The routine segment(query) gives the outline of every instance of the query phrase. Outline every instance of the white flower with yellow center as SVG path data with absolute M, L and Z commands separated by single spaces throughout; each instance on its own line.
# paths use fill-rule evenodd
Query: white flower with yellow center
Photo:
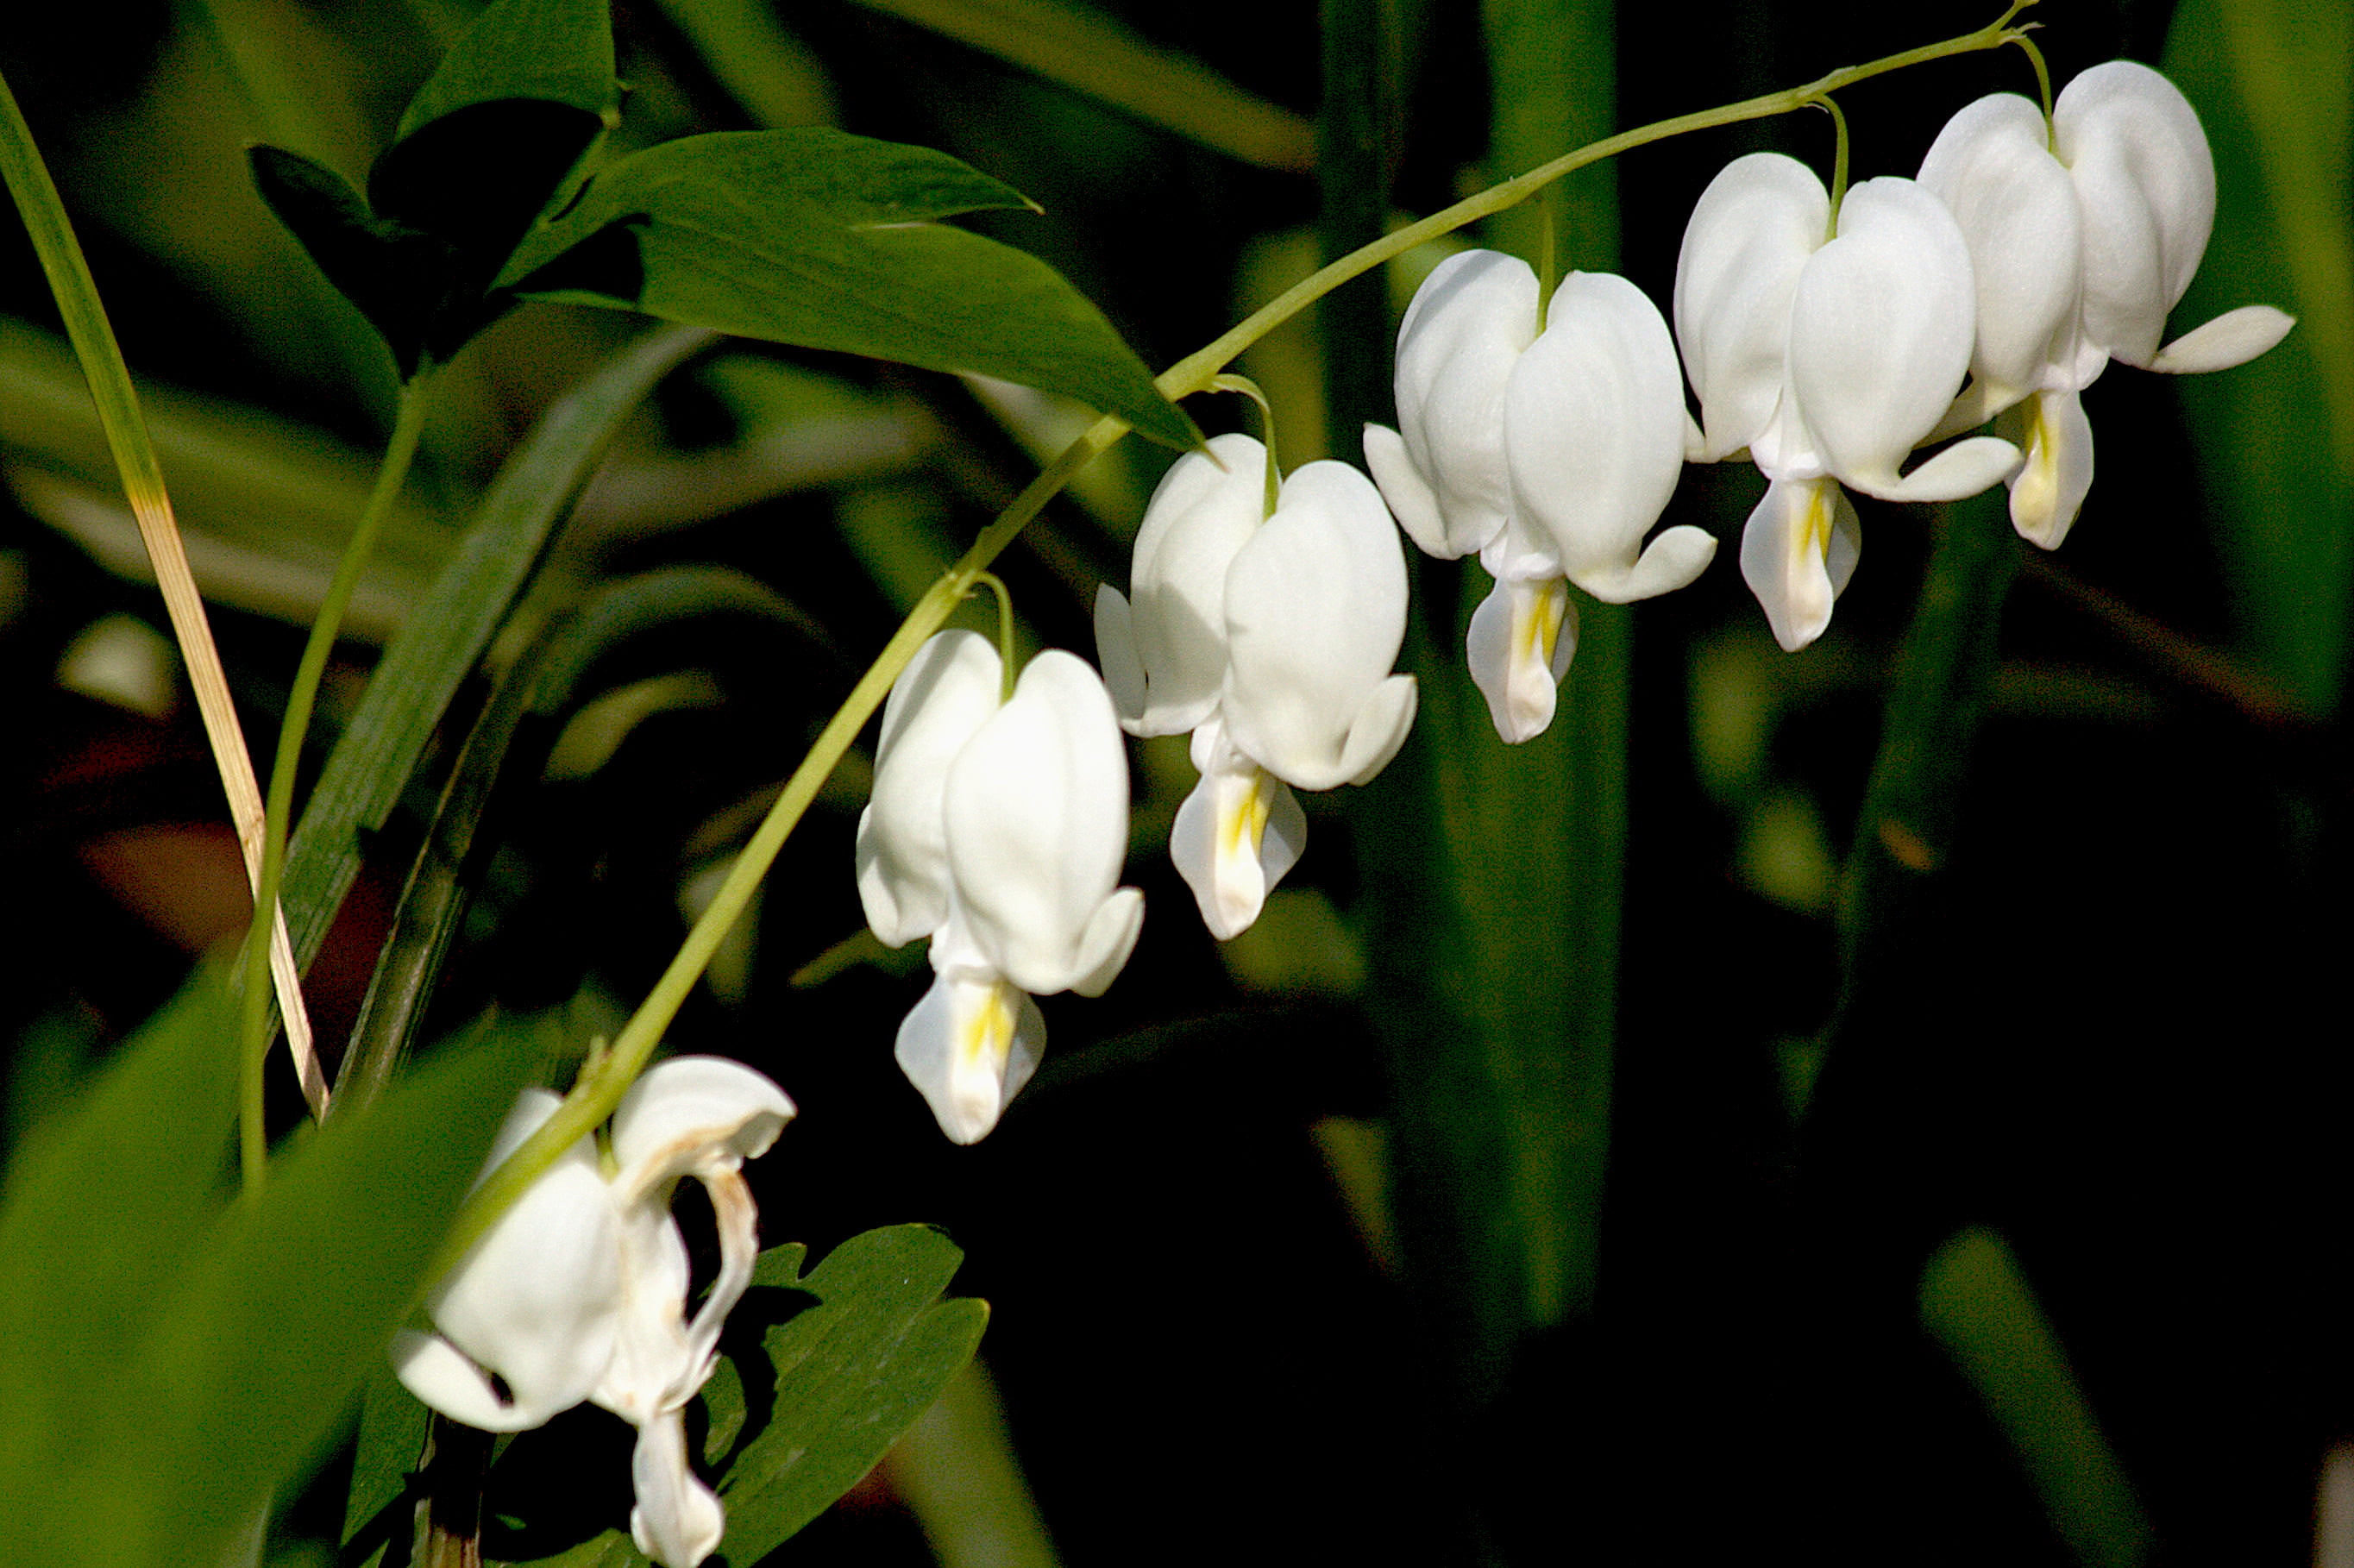
M 1367 782 L 1394 757 L 1410 727 L 1416 700 L 1413 677 L 1391 673 L 1403 638 L 1407 598 L 1403 554 L 1378 491 L 1360 471 L 1334 461 L 1306 463 L 1282 482 L 1273 512 L 1266 510 L 1266 448 L 1247 436 L 1225 435 L 1177 461 L 1156 491 L 1139 531 L 1131 578 L 1134 602 L 1106 584 L 1095 607 L 1099 656 L 1122 726 L 1139 736 L 1192 732 L 1191 755 L 1202 780 L 1178 810 L 1171 852 L 1213 935 L 1224 941 L 1247 928 L 1304 847 L 1307 821 L 1292 791 Z
M 1981 492 L 2018 468 L 2019 449 L 1989 436 L 1957 442 L 1905 473 L 1899 469 L 1950 408 L 1969 363 L 1973 336 L 1973 270 L 1961 233 L 1944 206 L 1911 180 L 1868 180 L 1847 192 L 1832 235 L 1829 193 L 1806 166 L 1777 154 L 1735 159 L 1712 182 L 1694 209 L 1679 258 L 1674 313 L 1686 370 L 1702 404 L 1700 461 L 1719 461 L 1745 448 L 1771 485 L 1744 527 L 1741 568 L 1783 648 L 1796 651 L 1821 634 L 1857 561 L 1861 530 L 1842 486 L 1891 501 L 1946 501 Z
M 1141 926 L 1141 893 L 1117 885 L 1128 837 L 1128 769 L 1113 707 L 1097 675 L 1073 654 L 1049 650 L 1029 662 L 1009 699 L 1000 702 L 1002 666 L 996 649 L 976 633 L 951 630 L 930 639 L 901 674 L 886 705 L 872 800 L 859 825 L 856 852 L 860 892 L 872 928 L 890 947 L 928 935 L 935 983 L 899 1027 L 895 1055 L 952 1140 L 970 1144 L 986 1135 L 1035 1068 L 1044 1044 L 1044 1023 L 1032 996 L 1066 991 L 1098 996 L 1126 962 Z
M 1423 284 L 1401 325 L 1394 379 L 1401 429 L 1369 425 L 1363 436 L 1368 464 L 1403 528 L 1426 552 L 1446 559 L 1476 550 L 1498 586 L 1474 614 L 1467 640 L 1470 669 L 1504 740 L 1524 741 L 1547 728 L 1577 639 L 1571 582 L 1605 602 L 1624 603 L 1684 587 L 1712 559 L 1716 541 L 1698 527 L 1671 527 L 1644 545 L 1679 480 L 1689 437 L 1674 344 L 1659 312 L 1637 288 L 1614 274 L 1572 272 L 1556 288 L 1539 332 L 1538 280 L 1526 263 L 1494 251 L 1473 250 L 1447 259 Z
M 1983 97 L 1952 117 L 1925 158 L 1918 179 L 1955 214 L 1975 268 L 1977 335 L 1970 384 L 1940 429 L 1957 431 L 2021 404 L 2026 461 L 2011 481 L 2011 516 L 2020 535 L 2046 548 L 2057 547 L 2073 524 L 2093 481 L 2093 439 L 2079 397 L 2112 360 L 2176 374 L 2231 368 L 2273 347 L 2293 321 L 2272 306 L 2242 306 L 2160 347 L 2167 314 L 2187 289 L 2211 236 L 2216 198 L 2212 158 L 2194 110 L 2171 83 L 2150 68 L 2121 59 L 2084 71 L 2060 94 L 2049 126 L 2038 106 L 2010 93 Z

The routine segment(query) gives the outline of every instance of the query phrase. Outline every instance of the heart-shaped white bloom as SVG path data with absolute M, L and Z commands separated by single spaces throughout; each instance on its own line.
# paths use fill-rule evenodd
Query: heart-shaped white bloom
M 875 916 L 919 907 L 938 913 L 928 934 L 936 981 L 899 1027 L 895 1055 L 950 1139 L 969 1144 L 986 1135 L 1034 1068 L 1044 1042 L 1044 1022 L 1028 993 L 1100 994 L 1125 963 L 1141 926 L 1141 893 L 1116 886 L 1128 840 L 1128 778 L 1119 724 L 1102 681 L 1075 655 L 1052 650 L 1031 661 L 1010 699 L 999 704 L 1000 659 L 988 642 L 967 631 L 939 632 L 908 663 L 887 707 L 874 801 L 861 825 L 860 886 L 878 937 L 890 938 Z M 908 868 L 933 864 L 936 854 L 938 900 Z
M 2049 130 L 2038 107 L 2017 95 L 1993 94 L 1967 106 L 1947 123 L 1924 160 L 1919 180 L 1952 210 L 1962 230 L 1975 270 L 1978 340 L 1972 361 L 1973 382 L 1939 429 L 1962 429 L 2024 402 L 2025 462 L 2011 481 L 2011 516 L 2020 535 L 2047 548 L 2058 546 L 2080 509 L 2094 473 L 2091 432 L 2078 397 L 2112 359 L 2171 373 L 2228 368 L 2269 349 L 2294 323 L 2282 312 L 2262 305 L 2232 311 L 2160 349 L 2166 316 L 2188 286 L 2211 230 L 2215 197 L 2212 159 L 2194 112 L 2180 92 L 2157 72 L 2132 61 L 2114 61 L 2082 73 L 2060 95 Z
M 974 632 L 953 629 L 929 638 L 902 672 L 885 703 L 870 802 L 859 818 L 855 843 L 857 885 L 869 926 L 885 947 L 896 947 L 931 934 L 947 920 L 950 884 L 941 794 L 952 758 L 1001 704 L 1002 671 L 998 652 L 989 640 Z
M 587 1137 L 565 1153 L 466 1255 L 428 1303 L 438 1335 L 402 1331 L 392 1349 L 398 1376 L 422 1402 L 452 1419 L 493 1432 L 531 1428 L 587 1398 L 636 1425 L 632 1532 L 639 1549 L 667 1568 L 694 1568 L 718 1547 L 726 1523 L 720 1500 L 689 1468 L 682 1413 L 711 1373 L 723 1321 L 749 1284 L 758 1252 L 757 1214 L 739 1165 L 770 1148 L 794 1107 L 772 1081 L 739 1062 L 686 1055 L 652 1066 L 623 1097 L 611 1123 L 618 1175 L 607 1181 Z M 705 1185 L 717 1224 L 720 1271 L 691 1319 L 687 1315 L 688 1255 L 669 1207 L 678 1180 L 691 1175 Z M 523 1093 L 493 1147 L 485 1170 L 493 1168 L 556 1111 L 558 1097 L 537 1088 Z
M 1213 935 L 1224 941 L 1247 928 L 1304 847 L 1307 822 L 1290 787 L 1325 789 L 1371 779 L 1394 754 L 1411 723 L 1416 691 L 1411 677 L 1390 675 L 1405 631 L 1405 586 L 1403 555 L 1378 492 L 1359 471 L 1331 461 L 1306 464 L 1281 483 L 1276 510 L 1263 523 L 1265 447 L 1248 436 L 1228 435 L 1173 464 L 1148 509 L 1137 542 L 1133 606 L 1110 586 L 1099 590 L 1096 613 L 1099 651 L 1126 726 L 1138 735 L 1193 730 L 1190 752 L 1202 780 L 1181 806 L 1172 832 L 1171 852 Z M 1198 697 L 1205 675 L 1216 681 L 1207 706 Z
M 1857 530 L 1839 484 L 1893 501 L 1948 501 L 1988 487 L 2018 467 L 2018 448 L 1990 437 L 1957 442 L 1906 474 L 1899 467 L 1941 421 L 1968 366 L 1974 334 L 1974 285 L 1967 249 L 1945 206 L 1910 180 L 1882 178 L 1856 185 L 1842 202 L 1835 237 L 1823 238 L 1829 200 L 1811 171 L 1776 154 L 1739 158 L 1718 175 L 1695 208 L 1679 262 L 1675 313 L 1687 370 L 1702 403 L 1703 457 L 1718 459 L 1745 446 L 1772 485 L 1744 529 L 1743 571 L 1783 647 L 1796 651 L 1820 634 L 1855 563 Z
M 1576 615 L 1564 579 L 1609 602 L 1626 602 L 1685 586 L 1712 558 L 1716 542 L 1700 528 L 1671 528 L 1643 547 L 1679 478 L 1689 437 L 1674 344 L 1658 311 L 1640 291 L 1615 274 L 1571 273 L 1556 289 L 1538 332 L 1538 281 L 1523 261 L 1488 250 L 1450 257 L 1426 280 L 1401 327 L 1394 379 L 1401 429 L 1369 425 L 1364 435 L 1368 463 L 1400 525 L 1427 552 L 1446 558 L 1475 549 L 1498 586 L 1475 614 L 1467 642 L 1472 673 L 1505 740 L 1522 741 L 1547 728 L 1575 642 Z

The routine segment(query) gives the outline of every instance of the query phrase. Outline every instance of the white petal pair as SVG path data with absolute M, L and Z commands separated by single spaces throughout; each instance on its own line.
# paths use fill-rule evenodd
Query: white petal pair
M 2143 65 L 2120 59 L 2081 73 L 2059 96 L 2049 127 L 2037 106 L 2013 94 L 1990 95 L 1966 107 L 1947 123 L 1924 160 L 1919 180 L 1955 213 L 1976 269 L 1977 339 L 1972 385 L 1944 424 L 1960 429 L 2025 402 L 2026 463 L 2012 480 L 2011 517 L 2021 535 L 2049 549 L 2064 538 L 2091 484 L 2092 436 L 2077 396 L 2112 359 L 2167 372 L 2212 371 L 2243 363 L 2275 344 L 2294 323 L 2271 306 L 2248 306 L 2225 313 L 2161 349 L 2166 316 L 2188 287 L 2211 232 L 2215 197 L 2213 162 L 2194 111 L 2171 82 Z
M 1331 461 L 1307 463 L 1282 482 L 1276 509 L 1263 520 L 1265 448 L 1247 436 L 1225 435 L 1173 463 L 1149 505 L 1137 539 L 1129 599 L 1108 585 L 1099 589 L 1095 614 L 1099 653 L 1122 726 L 1140 736 L 1193 731 L 1192 756 L 1203 779 L 1179 810 L 1171 851 L 1213 934 L 1223 941 L 1246 928 L 1305 845 L 1306 820 L 1288 787 L 1320 789 L 1370 780 L 1402 746 L 1416 705 L 1413 677 L 1390 673 L 1403 639 L 1407 599 L 1403 554 L 1378 491 L 1357 469 Z
M 1402 526 L 1424 551 L 1446 559 L 1477 550 L 1498 586 L 1475 615 L 1467 641 L 1471 671 L 1506 741 L 1526 740 L 1547 727 L 1575 643 L 1576 616 L 1564 580 L 1607 602 L 1627 602 L 1685 586 L 1712 559 L 1716 541 L 1697 527 L 1670 528 L 1644 546 L 1681 472 L 1688 430 L 1673 343 L 1658 311 L 1639 291 L 1617 275 L 1573 272 L 1559 284 L 1538 332 L 1538 280 L 1524 261 L 1477 249 L 1447 259 L 1423 284 L 1401 325 L 1394 376 L 1400 429 L 1369 425 L 1364 435 L 1368 464 Z
M 620 1171 L 607 1180 L 590 1138 L 578 1139 L 467 1254 L 427 1304 L 439 1334 L 400 1333 L 392 1350 L 400 1380 L 429 1406 L 468 1425 L 501 1432 L 533 1428 L 586 1398 L 635 1424 L 633 1536 L 640 1550 L 668 1568 L 692 1568 L 716 1549 L 725 1529 L 721 1503 L 688 1467 L 682 1411 L 710 1374 L 723 1320 L 748 1287 L 758 1254 L 757 1215 L 739 1166 L 767 1150 L 794 1110 L 782 1090 L 757 1071 L 721 1057 L 683 1056 L 652 1066 L 625 1095 L 611 1121 L 611 1149 Z M 720 1272 L 691 1320 L 684 1312 L 689 1279 L 686 1247 L 669 1210 L 676 1181 L 688 1175 L 705 1183 L 718 1225 Z M 556 1111 L 559 1097 L 535 1088 L 521 1095 L 485 1164 L 493 1169 Z
M 1050 650 L 1030 662 L 1010 698 L 1001 701 L 1002 669 L 996 648 L 977 633 L 950 630 L 929 639 L 902 673 L 886 704 L 872 800 L 858 826 L 856 861 L 861 897 L 876 937 L 891 947 L 928 935 L 936 982 L 899 1027 L 896 1057 L 952 1140 L 970 1144 L 987 1134 L 1036 1065 L 1045 1030 L 1030 993 L 1099 995 L 1126 962 L 1142 924 L 1141 893 L 1117 885 L 1128 840 L 1128 774 L 1118 723 L 1101 680 L 1074 654 Z
M 1829 199 L 1815 175 L 1790 158 L 1764 153 L 1735 160 L 1710 184 L 1688 225 L 1678 268 L 1674 313 L 1687 371 L 1702 405 L 1700 458 L 1715 461 L 1745 447 L 1772 484 L 1744 530 L 1742 569 L 1783 647 L 1795 651 L 1819 636 L 1853 567 L 1860 540 L 1841 485 L 1891 500 L 1948 501 L 1988 487 L 2019 466 L 2019 449 L 1991 437 L 1957 442 L 1906 474 L 1899 469 L 1950 408 L 1972 353 L 1974 284 L 1968 252 L 1953 217 L 1914 181 L 1882 177 L 1851 187 L 1840 207 L 1836 235 L 1827 238 Z

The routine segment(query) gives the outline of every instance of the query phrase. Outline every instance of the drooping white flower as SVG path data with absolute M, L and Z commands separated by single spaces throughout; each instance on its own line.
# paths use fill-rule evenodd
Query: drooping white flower
M 1177 812 L 1171 852 L 1213 935 L 1224 941 L 1246 929 L 1304 847 L 1306 821 L 1291 788 L 1320 789 L 1368 781 L 1394 757 L 1410 727 L 1416 699 L 1413 677 L 1391 674 L 1404 634 L 1406 588 L 1403 556 L 1381 495 L 1360 471 L 1332 461 L 1307 463 L 1282 482 L 1275 511 L 1265 518 L 1264 448 L 1251 438 L 1231 434 L 1178 460 L 1155 493 L 1139 533 L 1131 602 L 1108 584 L 1097 592 L 1098 650 L 1123 726 L 1138 736 L 1192 731 L 1191 755 L 1202 779 Z
M 1575 644 L 1576 615 L 1564 583 L 1574 583 L 1606 602 L 1627 602 L 1685 586 L 1712 560 L 1716 541 L 1698 527 L 1671 527 L 1644 546 L 1680 476 L 1688 438 L 1674 344 L 1658 311 L 1640 291 L 1617 275 L 1573 272 L 1557 287 L 1538 332 L 1538 281 L 1523 261 L 1477 249 L 1447 259 L 1423 284 L 1401 325 L 1394 379 L 1401 429 L 1366 428 L 1367 461 L 1398 522 L 1424 550 L 1445 559 L 1476 550 L 1498 586 L 1475 614 L 1467 641 L 1471 671 L 1506 741 L 1527 740 L 1548 726 Z
M 1941 428 L 1959 430 L 2023 402 L 2026 461 L 2011 481 L 2011 516 L 2020 535 L 2047 548 L 2057 547 L 2074 520 L 2092 481 L 2092 436 L 2078 397 L 2114 358 L 2145 368 L 2180 373 L 2230 368 L 2271 348 L 2294 323 L 2268 305 L 2235 309 L 2161 348 L 2166 316 L 2188 287 L 2211 231 L 2215 198 L 2213 162 L 2194 110 L 2167 79 L 2139 63 L 2119 59 L 2081 73 L 2060 95 L 2049 127 L 2037 106 L 2013 94 L 1992 94 L 1964 108 L 1946 126 L 1923 162 L 1919 181 L 1953 211 L 1969 249 L 1976 277 L 1977 338 L 1971 383 Z
M 995 648 L 974 633 L 954 630 L 936 634 L 907 665 L 886 705 L 873 801 L 861 822 L 857 853 L 861 895 L 876 936 L 892 947 L 928 935 L 935 982 L 899 1027 L 895 1056 L 951 1139 L 969 1144 L 986 1135 L 1035 1068 L 1044 1043 L 1044 1021 L 1031 996 L 1066 991 L 1097 996 L 1123 967 L 1141 927 L 1141 893 L 1117 885 L 1127 842 L 1128 779 L 1118 722 L 1101 680 L 1074 654 L 1050 650 L 1030 662 L 1010 698 L 1000 704 L 1002 665 Z
M 693 1568 L 716 1550 L 725 1531 L 722 1504 L 688 1466 L 682 1413 L 711 1372 L 723 1320 L 748 1287 L 758 1254 L 757 1215 L 740 1164 L 767 1151 L 794 1108 L 766 1075 L 723 1057 L 681 1056 L 652 1066 L 624 1096 L 610 1124 L 617 1172 L 608 1180 L 588 1137 L 569 1149 L 464 1256 L 427 1303 L 438 1334 L 401 1331 L 392 1350 L 400 1381 L 429 1406 L 463 1424 L 501 1433 L 532 1427 L 587 1399 L 635 1424 L 633 1536 L 640 1550 L 667 1568 Z M 705 1184 L 717 1222 L 720 1270 L 694 1317 L 687 1317 L 688 1255 L 669 1206 L 678 1180 L 691 1175 Z M 526 1089 L 499 1134 L 485 1169 L 494 1168 L 557 1110 L 558 1096 Z
M 1705 190 L 1687 228 L 1678 268 L 1674 313 L 1687 372 L 1702 405 L 1701 461 L 1717 461 L 1745 447 L 1771 485 L 1744 530 L 1742 570 L 1783 648 L 1796 651 L 1820 635 L 1854 566 L 1860 538 L 1841 485 L 1890 500 L 1940 501 L 1977 493 L 2018 467 L 2018 448 L 1988 436 L 1956 443 L 1907 473 L 1899 470 L 1949 408 L 1968 365 L 1973 339 L 1973 273 L 1961 233 L 1946 207 L 1911 180 L 1868 180 L 1849 190 L 1829 238 L 1829 197 L 1810 170 L 1777 154 L 1735 159 Z

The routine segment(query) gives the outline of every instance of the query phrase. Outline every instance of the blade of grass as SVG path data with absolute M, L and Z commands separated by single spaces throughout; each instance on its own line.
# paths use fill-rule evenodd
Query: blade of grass
M 138 522 L 199 707 L 252 885 L 261 885 L 264 840 L 264 801 L 204 609 L 181 543 L 159 466 L 140 414 L 135 389 L 60 198 L 12 93 L 0 79 L 0 169 L 30 235 L 90 387 L 125 491 Z M 271 974 L 298 1076 L 314 1115 L 323 1110 L 326 1096 L 282 907 L 272 910 L 269 951 Z

